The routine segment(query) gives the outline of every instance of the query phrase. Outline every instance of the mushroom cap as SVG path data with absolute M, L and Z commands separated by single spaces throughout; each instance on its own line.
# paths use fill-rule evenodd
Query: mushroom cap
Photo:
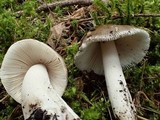
M 75 65 L 81 70 L 93 71 L 98 74 L 102 75 L 104 74 L 102 57 L 101 54 L 101 49 L 100 42 L 114 41 L 116 46 L 120 61 L 123 68 L 125 68 L 136 64 L 140 62 L 146 54 L 149 48 L 150 41 L 150 37 L 148 33 L 145 30 L 131 26 L 127 25 L 103 25 L 98 27 L 93 31 L 88 32 L 86 36 L 84 37 L 83 42 L 78 51 L 75 57 Z
M 18 103 L 21 103 L 21 94 L 22 84 L 24 77 L 26 73 L 30 67 L 36 64 L 44 64 L 47 69 L 49 75 L 50 81 L 51 84 L 60 96 L 62 96 L 66 87 L 67 83 L 67 70 L 64 62 L 61 56 L 51 48 L 47 45 L 39 41 L 31 39 L 24 39 L 13 44 L 8 50 L 4 57 L 4 59 L 1 66 L 0 76 L 2 83 L 4 86 L 9 95 L 15 99 Z

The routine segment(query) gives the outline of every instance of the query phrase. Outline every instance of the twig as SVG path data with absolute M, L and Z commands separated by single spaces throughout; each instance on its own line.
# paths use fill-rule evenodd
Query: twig
M 160 112 L 155 110 L 151 108 L 141 107 L 143 106 L 137 106 L 137 105 L 135 106 L 141 109 L 155 113 L 159 115 L 160 115 Z
M 134 100 L 137 105 L 140 106 L 141 106 L 140 103 L 140 96 L 143 95 L 145 99 L 146 100 L 153 103 L 143 91 L 138 91 L 138 94 L 137 92 L 136 96 L 135 100 Z
M 132 17 L 160 17 L 160 14 L 132 14 Z
M 131 18 L 132 16 L 132 18 L 137 17 L 160 17 L 160 14 L 132 14 Z M 79 23 L 81 22 L 90 21 L 94 19 L 92 18 L 85 18 L 83 19 L 76 19 Z M 110 18 L 113 20 L 126 17 L 127 16 L 122 16 L 114 15 Z M 98 16 L 99 19 L 106 18 L 106 16 Z M 66 21 L 69 19 L 64 20 Z M 71 20 L 72 20 L 72 19 L 71 18 Z M 74 18 L 74 20 L 75 20 L 75 19 Z
M 155 95 L 160 95 L 160 92 L 156 93 L 152 93 Z
M 150 120 L 148 119 L 147 119 L 141 116 L 137 115 L 138 119 L 141 120 Z
M 137 17 L 160 17 L 160 14 L 132 14 L 131 16 L 132 18 Z M 126 15 L 122 16 L 118 16 L 116 15 L 111 17 L 113 18 L 111 19 L 115 19 L 122 18 L 126 17 Z
M 137 95 L 138 93 L 138 96 L 143 95 L 147 101 L 151 101 L 146 94 L 142 91 L 138 91 Z
M 39 12 L 48 10 L 48 8 L 52 9 L 56 7 L 57 6 L 62 7 L 76 5 L 87 5 L 85 6 L 90 5 L 93 3 L 92 0 L 63 0 L 65 1 L 60 1 L 52 3 L 46 4 L 48 5 L 45 4 L 38 7 L 37 11 L 39 14 Z
M 4 96 L 0 101 L 0 104 L 2 102 L 10 96 L 8 95 Z

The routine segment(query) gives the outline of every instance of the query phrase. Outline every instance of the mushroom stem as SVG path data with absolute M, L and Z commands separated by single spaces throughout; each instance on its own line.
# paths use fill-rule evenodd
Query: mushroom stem
M 68 119 L 71 120 L 76 119 L 74 120 L 79 120 L 79 117 L 74 112 L 66 103 L 57 93 L 54 89 L 50 83 L 49 75 L 45 66 L 41 64 L 36 64 L 38 65 L 33 65 L 27 72 L 24 78 L 24 80 L 22 84 L 22 107 L 25 120 L 33 119 L 40 119 L 44 118 L 48 119 L 48 118 L 64 120 Z
M 120 120 L 136 120 L 136 112 L 134 104 L 133 104 L 131 96 L 126 83 L 122 69 L 116 47 L 114 41 L 110 41 L 108 42 L 101 42 L 101 49 L 103 62 L 104 70 L 105 77 L 108 91 L 109 97 L 112 107 L 115 117 L 119 119 Z

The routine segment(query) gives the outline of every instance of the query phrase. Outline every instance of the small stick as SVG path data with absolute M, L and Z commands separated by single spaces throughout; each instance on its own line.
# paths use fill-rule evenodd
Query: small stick
M 141 116 L 137 115 L 138 119 L 141 120 L 150 120 L 148 119 L 147 119 Z
M 0 104 L 2 102 L 10 96 L 8 95 L 4 96 L 0 101 Z
M 133 14 L 130 16 L 135 17 L 160 17 L 160 14 Z
M 139 17 L 160 17 L 160 14 L 132 14 L 131 16 L 132 18 Z M 80 22 L 81 22 L 93 20 L 93 18 L 86 18 L 84 19 L 77 19 L 79 23 Z M 125 17 L 127 16 L 121 16 L 115 15 L 117 16 L 114 15 L 110 18 L 113 20 Z M 97 18 L 104 18 L 107 16 L 100 16 Z
M 56 7 L 57 6 L 62 7 L 76 5 L 87 5 L 85 6 L 90 5 L 93 3 L 92 0 L 63 0 L 65 1 L 60 1 L 52 3 L 42 5 L 38 7 L 37 11 L 39 14 L 39 12 L 48 10 L 48 8 L 52 9 Z
M 132 19 L 133 18 L 138 17 L 160 17 L 160 14 L 131 14 Z M 127 16 L 126 15 L 122 16 L 114 15 L 116 16 L 112 16 L 113 21 L 115 19 L 123 18 Z
M 137 106 L 137 105 L 135 106 L 141 109 L 155 113 L 159 115 L 160 115 L 160 112 L 155 110 L 151 108 L 141 107 L 143 106 Z

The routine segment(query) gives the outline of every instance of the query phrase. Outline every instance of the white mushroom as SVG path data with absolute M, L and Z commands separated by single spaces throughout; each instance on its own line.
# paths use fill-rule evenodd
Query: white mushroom
M 1 81 L 9 95 L 11 95 L 16 101 L 22 105 L 23 115 L 26 120 L 33 119 L 37 120 L 46 119 L 56 119 L 67 120 L 65 119 L 74 120 L 72 119 L 78 120 L 79 118 L 61 97 L 63 94 L 67 84 L 67 72 L 65 64 L 61 56 L 48 46 L 45 44 L 36 40 L 30 39 L 26 39 L 17 42 L 12 45 L 8 50 L 3 60 L 0 73 Z
M 83 40 L 83 42 L 78 52 L 75 57 L 75 63 L 77 67 L 81 70 L 93 71 L 98 74 L 104 74 L 105 76 L 108 92 L 112 107 L 115 117 L 121 120 L 133 120 L 137 119 L 136 116 L 136 110 L 126 83 L 125 78 L 122 71 L 122 67 L 127 67 L 135 64 L 141 61 L 145 55 L 149 47 L 150 42 L 150 38 L 148 33 L 144 30 L 131 26 L 125 25 L 103 25 L 98 27 L 93 31 L 89 32 Z

